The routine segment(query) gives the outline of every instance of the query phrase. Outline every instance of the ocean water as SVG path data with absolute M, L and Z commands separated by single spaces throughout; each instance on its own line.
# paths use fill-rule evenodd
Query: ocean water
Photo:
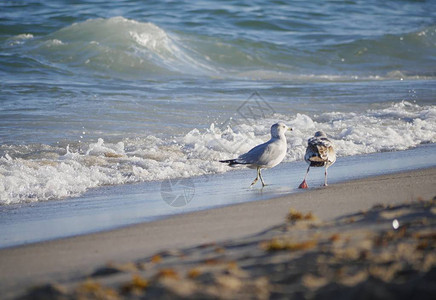
M 86 1 L 47 1 L 2 1 L 0 8 L 0 205 L 63 199 L 67 201 L 96 187 L 225 173 L 232 170 L 217 161 L 234 157 L 269 139 L 269 128 L 274 122 L 283 121 L 295 130 L 288 135 L 287 162 L 302 161 L 307 139 L 318 129 L 326 131 L 336 144 L 339 158 L 379 152 L 404 150 L 436 142 L 436 1 L 430 1 L 273 1 Z

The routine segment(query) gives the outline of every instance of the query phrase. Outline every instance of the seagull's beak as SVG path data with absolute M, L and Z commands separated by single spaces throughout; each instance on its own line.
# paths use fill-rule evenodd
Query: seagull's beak
M 288 131 L 292 131 L 294 130 L 290 127 L 289 126 Z

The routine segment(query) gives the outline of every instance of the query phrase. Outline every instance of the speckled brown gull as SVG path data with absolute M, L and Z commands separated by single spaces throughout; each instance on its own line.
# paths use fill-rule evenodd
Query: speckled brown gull
M 324 186 L 327 186 L 327 168 L 334 164 L 336 160 L 336 155 L 333 143 L 326 135 L 323 131 L 317 131 L 313 137 L 309 138 L 304 159 L 309 165 L 306 172 L 304 179 L 298 188 L 308 188 L 306 181 L 307 176 L 311 167 L 325 167 L 325 175 Z

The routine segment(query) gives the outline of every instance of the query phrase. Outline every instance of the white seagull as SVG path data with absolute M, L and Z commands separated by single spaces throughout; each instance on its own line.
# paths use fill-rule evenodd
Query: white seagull
M 308 139 L 308 144 L 305 155 L 304 159 L 309 165 L 305 176 L 303 181 L 299 186 L 299 188 L 309 188 L 306 182 L 306 178 L 309 172 L 310 167 L 325 167 L 325 177 L 324 186 L 327 186 L 327 170 L 336 160 L 336 155 L 334 147 L 332 141 L 327 138 L 326 134 L 322 131 L 317 131 L 314 136 Z
M 271 139 L 267 142 L 259 145 L 253 148 L 248 152 L 239 156 L 237 159 L 221 160 L 222 163 L 227 163 L 231 166 L 241 164 L 253 169 L 257 167 L 257 176 L 251 184 L 252 187 L 258 180 L 260 178 L 263 188 L 265 184 L 261 174 L 261 169 L 272 168 L 279 164 L 285 157 L 287 150 L 287 143 L 285 135 L 286 130 L 292 131 L 292 129 L 282 123 L 276 123 L 271 126 Z

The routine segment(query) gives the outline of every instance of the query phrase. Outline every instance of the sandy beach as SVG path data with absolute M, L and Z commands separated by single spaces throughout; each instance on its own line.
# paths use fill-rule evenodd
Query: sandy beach
M 236 296 L 266 298 L 290 295 L 303 295 L 322 296 L 321 288 L 326 286 L 326 292 L 336 292 L 334 285 L 353 286 L 374 278 L 358 268 L 346 270 L 349 278 L 362 278 L 348 284 L 335 280 L 328 271 L 310 272 L 311 255 L 322 261 L 319 255 L 338 240 L 342 250 L 363 247 L 370 254 L 377 250 L 374 240 L 392 231 L 393 219 L 399 219 L 399 227 L 404 226 L 403 219 L 413 225 L 406 237 L 390 238 L 401 247 L 404 238 L 406 246 L 413 235 L 424 252 L 408 252 L 407 258 L 419 260 L 414 266 L 410 261 L 397 263 L 412 265 L 414 272 L 396 268 L 405 272 L 402 280 L 408 276 L 427 276 L 434 282 L 434 269 L 436 259 L 430 250 L 434 250 L 435 207 L 433 199 L 436 195 L 436 168 L 391 174 L 331 185 L 326 188 L 316 188 L 283 197 L 229 206 L 175 216 L 170 218 L 109 231 L 44 242 L 0 250 L 0 290 L 3 298 L 9 299 L 25 295 L 31 298 L 41 293 L 46 298 L 51 295 L 55 298 L 70 296 L 75 297 L 82 292 L 92 298 L 101 292 L 108 298 L 122 296 L 134 297 L 147 293 L 151 296 L 164 295 L 170 297 L 213 297 L 232 298 Z M 296 273 L 285 280 L 292 283 L 293 288 L 283 290 L 277 286 L 277 281 L 284 280 L 288 271 L 285 266 L 295 260 Z M 227 288 L 222 294 L 215 291 L 220 289 L 220 284 Z M 259 288 L 261 292 L 253 294 L 253 287 Z M 270 276 L 272 270 L 279 275 Z M 301 218 L 306 219 L 301 222 L 294 222 Z M 210 273 L 209 277 L 200 275 Z

